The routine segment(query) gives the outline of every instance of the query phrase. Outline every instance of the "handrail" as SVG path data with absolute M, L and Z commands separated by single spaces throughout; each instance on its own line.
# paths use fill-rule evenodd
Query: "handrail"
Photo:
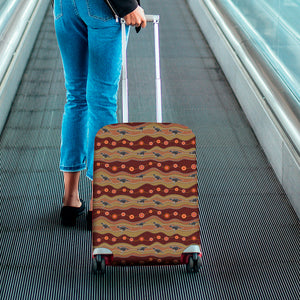
M 8 68 L 15 51 L 21 39 L 27 24 L 38 2 L 38 0 L 27 1 L 23 0 L 16 3 L 15 10 L 13 14 L 10 10 L 11 17 L 6 26 L 3 33 L 1 33 L 0 55 L 1 59 L 0 64 L 0 82 L 2 83 L 3 78 Z
M 261 92 L 265 101 L 271 110 L 297 152 L 300 156 L 300 106 L 296 104 L 300 101 L 296 97 L 286 85 L 282 81 L 279 77 L 266 62 L 265 60 L 249 40 L 239 29 L 238 33 L 232 21 L 225 8 L 223 12 L 222 7 L 217 7 L 213 0 L 202 0 L 212 15 L 233 49 Z
M 21 0 L 11 0 L 3 3 L 1 8 L 0 11 L 0 35 L 1 37 L 6 28 L 9 21 L 16 10 L 17 6 L 20 4 Z
M 3 129 L 17 90 L 19 84 L 26 66 L 28 59 L 36 38 L 44 16 L 49 5 L 49 0 L 12 0 L 3 4 L 0 9 L 3 14 L 1 15 L 0 26 L 1 30 L 0 33 L 0 135 Z

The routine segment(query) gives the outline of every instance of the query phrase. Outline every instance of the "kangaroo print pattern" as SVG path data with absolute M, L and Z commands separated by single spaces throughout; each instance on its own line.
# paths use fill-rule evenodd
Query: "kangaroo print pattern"
M 93 197 L 94 197 L 93 222 L 93 249 L 100 248 L 109 249 L 113 254 L 112 265 L 135 265 L 180 264 L 182 254 L 190 245 L 200 245 L 199 213 L 198 204 L 196 146 L 195 136 L 190 129 L 182 125 L 171 123 L 129 123 L 104 126 L 98 133 L 95 140 Z

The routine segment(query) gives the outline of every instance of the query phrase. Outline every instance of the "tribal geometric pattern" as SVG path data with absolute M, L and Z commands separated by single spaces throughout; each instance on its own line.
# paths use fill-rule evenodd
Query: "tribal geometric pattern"
M 197 180 L 196 145 L 195 137 L 191 130 L 185 126 L 172 123 L 128 123 L 108 125 L 98 131 L 95 141 L 93 198 L 94 196 L 93 221 L 93 249 L 104 248 L 111 250 L 113 254 L 113 265 L 152 264 L 180 264 L 183 251 L 191 245 L 200 245 L 200 237 Z

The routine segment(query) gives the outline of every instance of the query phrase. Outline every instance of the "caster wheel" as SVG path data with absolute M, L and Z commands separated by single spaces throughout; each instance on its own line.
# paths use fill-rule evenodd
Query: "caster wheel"
M 188 260 L 188 262 L 186 266 L 186 269 L 188 273 L 191 273 L 193 271 L 194 265 L 194 261 L 192 256 L 190 256 Z
M 92 260 L 92 271 L 95 275 L 98 271 L 98 268 L 97 261 L 95 257 L 93 257 Z
M 106 265 L 105 258 L 100 255 L 96 255 L 92 260 L 92 269 L 93 273 L 97 274 L 98 273 L 104 274 L 106 270 Z
M 200 256 L 198 256 L 196 261 L 195 259 L 194 262 L 194 272 L 196 272 L 196 273 L 200 271 L 200 268 L 202 264 L 202 260 Z
M 202 264 L 202 258 L 197 254 L 199 253 L 193 253 L 190 257 L 189 255 L 187 266 L 186 264 L 186 269 L 188 273 L 195 272 L 195 273 L 199 272 L 200 268 Z
M 103 256 L 100 263 L 98 263 L 98 267 L 101 273 L 104 274 L 106 270 L 106 263 L 104 258 Z

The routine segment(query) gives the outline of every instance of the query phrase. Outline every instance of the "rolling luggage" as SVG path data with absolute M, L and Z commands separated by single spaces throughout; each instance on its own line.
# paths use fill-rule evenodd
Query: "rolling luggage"
M 202 261 L 202 253 L 200 243 L 199 212 L 198 203 L 196 148 L 195 136 L 189 128 L 183 125 L 171 123 L 162 123 L 158 28 L 159 16 L 147 16 L 148 21 L 152 21 L 154 25 L 156 73 L 156 95 L 157 123 L 151 122 L 128 123 L 128 103 L 126 47 L 123 47 L 123 72 L 122 76 L 123 106 L 123 123 L 106 126 L 99 130 L 95 138 L 92 235 L 93 245 L 93 271 L 104 273 L 107 265 L 129 266 L 134 265 L 169 265 L 186 264 L 187 271 L 193 271 L 198 272 Z M 123 21 L 122 27 L 123 37 L 123 46 L 125 41 L 125 26 Z

